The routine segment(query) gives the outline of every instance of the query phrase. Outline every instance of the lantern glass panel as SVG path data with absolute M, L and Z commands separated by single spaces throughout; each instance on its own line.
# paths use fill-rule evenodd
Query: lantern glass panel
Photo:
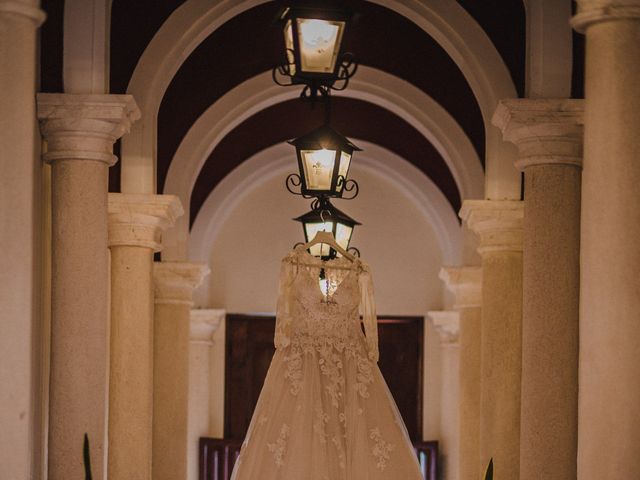
M 337 242 L 345 251 L 348 247 L 352 233 L 353 229 L 354 228 L 341 223 L 337 223 L 335 238 Z M 339 252 L 337 256 L 340 256 Z
M 343 177 L 341 183 L 337 186 L 336 190 L 339 192 L 343 191 L 344 183 L 346 180 L 349 168 L 351 157 L 351 155 L 345 152 L 341 152 L 340 162 L 338 175 Z
M 334 21 L 304 18 L 297 18 L 297 26 L 300 51 L 300 67 L 303 72 L 316 73 L 331 73 L 335 70 L 336 62 L 345 26 L 345 21 Z
M 285 25 L 284 32 L 285 44 L 286 50 L 287 61 L 289 65 L 291 75 L 296 75 L 296 67 L 294 53 L 293 30 L 292 21 L 288 20 Z
M 304 224 L 306 232 L 307 241 L 311 241 L 319 231 L 326 231 L 333 232 L 334 223 L 330 221 L 325 221 L 327 222 L 307 223 Z M 310 249 L 310 253 L 315 256 L 321 257 L 326 257 L 330 255 L 330 245 L 321 243 L 311 246 Z
M 301 150 L 300 153 L 302 157 L 305 176 L 306 189 L 323 191 L 330 190 L 332 186 L 332 179 L 334 168 L 336 154 L 335 150 L 320 149 L 322 150 Z

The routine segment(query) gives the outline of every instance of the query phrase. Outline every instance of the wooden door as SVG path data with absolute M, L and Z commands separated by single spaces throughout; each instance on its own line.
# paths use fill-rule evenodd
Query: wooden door
M 275 318 L 271 316 L 255 316 L 231 314 L 227 316 L 226 331 L 225 419 L 225 439 L 243 439 L 246 433 L 275 349 L 273 343 L 275 324 Z M 423 317 L 379 317 L 378 325 L 380 357 L 379 366 L 393 396 L 413 441 L 422 441 L 422 399 Z

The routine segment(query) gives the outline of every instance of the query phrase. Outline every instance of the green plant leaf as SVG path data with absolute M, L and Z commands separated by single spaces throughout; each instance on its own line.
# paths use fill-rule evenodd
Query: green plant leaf
M 85 432 L 84 439 L 83 454 L 85 474 L 85 480 L 92 480 L 91 466 L 90 461 L 90 452 L 88 435 Z
M 487 466 L 484 477 L 484 480 L 493 480 L 493 459 L 491 458 Z

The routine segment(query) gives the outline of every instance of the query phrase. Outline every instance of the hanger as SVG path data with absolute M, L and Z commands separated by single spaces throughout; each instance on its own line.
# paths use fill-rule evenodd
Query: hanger
M 327 244 L 334 248 L 338 252 L 350 261 L 352 262 L 355 260 L 355 256 L 347 251 L 339 245 L 334 236 L 332 232 L 329 232 L 325 230 L 322 230 L 317 232 L 313 239 L 305 244 L 304 244 L 302 248 L 307 249 L 319 243 Z M 321 220 L 324 226 L 325 222 L 323 215 L 323 212 L 321 210 L 320 214 Z
M 329 245 L 342 255 L 349 260 L 353 262 L 355 260 L 355 256 L 348 252 L 339 245 L 331 232 L 323 231 L 318 231 L 314 237 L 311 241 L 303 245 L 303 249 L 308 249 L 313 246 L 319 243 L 325 244 Z

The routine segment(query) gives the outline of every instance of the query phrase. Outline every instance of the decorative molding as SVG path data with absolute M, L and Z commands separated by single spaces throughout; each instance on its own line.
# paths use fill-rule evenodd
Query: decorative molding
M 482 255 L 498 252 L 522 252 L 523 246 L 523 227 L 524 205 L 522 201 L 499 200 L 468 200 L 463 202 L 459 215 L 467 224 L 469 228 L 479 235 L 480 243 L 477 251 Z
M 109 193 L 108 200 L 109 235 L 109 247 L 120 246 L 136 246 L 149 248 L 159 252 L 162 248 L 162 232 L 173 225 L 176 219 L 184 213 L 178 197 L 170 195 L 133 194 Z
M 213 343 L 212 336 L 219 327 L 221 323 L 225 318 L 226 314 L 226 310 L 222 309 L 192 309 L 190 316 L 190 340 L 192 344 L 203 344 L 212 345 Z
M 577 31 L 584 34 L 589 27 L 598 23 L 622 20 L 636 20 L 640 21 L 640 0 L 577 0 L 578 8 L 578 12 L 570 21 L 572 27 Z
M 445 311 L 431 311 L 427 314 L 435 328 L 438 332 L 441 338 L 441 344 L 454 345 L 458 344 L 459 337 L 460 315 L 458 311 L 447 310 Z
M 11 0 L 0 0 L 0 16 L 11 15 L 15 15 L 23 17 L 31 21 L 35 29 L 43 23 L 46 18 L 46 13 L 36 5 L 31 5 L 23 1 Z
M 198 287 L 210 272 L 209 268 L 206 264 L 200 263 L 176 262 L 155 262 L 153 273 L 155 285 L 155 304 L 171 304 L 192 306 L 193 302 L 193 290 Z
M 516 168 L 522 170 L 530 166 L 549 164 L 582 166 L 584 112 L 584 101 L 573 99 L 506 99 L 500 101 L 491 122 L 501 130 L 505 141 L 509 141 L 517 146 L 519 154 L 515 164 Z
M 453 293 L 454 297 L 454 303 L 453 307 L 457 310 L 467 308 L 478 308 L 481 306 L 482 294 L 482 267 L 443 267 L 439 273 L 439 277 L 444 283 L 447 289 Z
M 47 142 L 47 149 L 43 156 L 44 161 L 48 163 L 59 160 L 87 160 L 103 162 L 110 166 L 117 162 L 117 158 L 112 152 L 113 143 L 130 130 L 132 123 L 140 117 L 140 111 L 131 95 L 82 95 L 38 93 L 37 98 L 37 115 L 40 122 L 41 133 Z

